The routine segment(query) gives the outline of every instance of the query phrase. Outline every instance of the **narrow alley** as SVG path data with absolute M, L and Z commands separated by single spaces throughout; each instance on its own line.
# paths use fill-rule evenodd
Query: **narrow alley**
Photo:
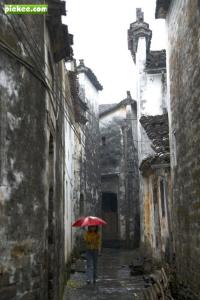
M 200 300 L 200 0 L 0 0 L 0 300 L 175 300 Z
M 99 259 L 99 272 L 98 279 L 95 285 L 94 284 L 86 285 L 85 272 L 75 272 L 71 277 L 67 288 L 65 292 L 64 300 L 99 300 L 103 299 L 105 300 L 109 299 L 118 300 L 144 300 L 142 291 L 145 285 L 142 275 L 135 276 L 131 276 L 129 266 L 131 262 L 138 254 L 137 252 L 124 250 L 114 249 L 104 249 L 102 256 Z

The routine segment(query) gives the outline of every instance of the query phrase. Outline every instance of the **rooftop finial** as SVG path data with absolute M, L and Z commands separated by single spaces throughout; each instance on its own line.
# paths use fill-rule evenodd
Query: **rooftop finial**
M 149 24 L 145 22 L 144 21 L 144 14 L 141 8 L 137 8 L 136 11 L 136 22 L 134 22 L 130 24 L 130 28 L 128 31 L 128 48 L 131 52 L 131 53 L 135 63 L 136 61 L 136 56 L 139 38 L 141 37 L 145 37 L 146 41 L 146 49 L 147 53 L 150 49 L 150 46 L 151 42 L 152 32 L 149 28 Z
M 132 99 L 130 91 L 127 91 L 127 99 Z
M 144 14 L 141 8 L 137 8 L 136 11 L 136 17 L 138 22 L 144 22 Z
M 84 59 L 80 59 L 79 61 L 81 66 L 84 66 Z

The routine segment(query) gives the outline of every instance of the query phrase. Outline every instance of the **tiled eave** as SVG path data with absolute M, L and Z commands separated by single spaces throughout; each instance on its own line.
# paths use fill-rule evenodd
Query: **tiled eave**
M 169 169 L 170 167 L 170 153 L 166 153 L 161 155 L 156 154 L 152 156 L 150 156 L 144 159 L 141 163 L 139 168 L 143 176 L 148 176 L 154 172 L 156 168 L 157 169 Z
M 49 0 L 47 1 L 48 5 L 48 15 L 46 16 L 46 20 L 52 45 L 54 60 L 56 63 L 62 60 L 68 61 L 73 59 L 73 51 L 71 46 L 73 45 L 73 35 L 71 35 L 68 31 L 68 26 L 63 24 L 62 23 L 61 15 L 66 15 L 65 2 L 66 1 L 53 0 Z
M 171 2 L 171 0 L 157 0 L 156 3 L 156 9 L 155 16 L 157 19 L 162 18 L 166 18 L 166 16 L 168 12 Z

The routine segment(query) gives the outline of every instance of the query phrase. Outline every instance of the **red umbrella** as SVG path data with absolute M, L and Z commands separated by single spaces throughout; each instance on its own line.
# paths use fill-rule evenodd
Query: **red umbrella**
M 77 227 L 92 226 L 106 225 L 107 223 L 102 219 L 97 217 L 91 216 L 86 216 L 88 217 L 84 217 L 79 219 L 72 224 L 73 227 Z

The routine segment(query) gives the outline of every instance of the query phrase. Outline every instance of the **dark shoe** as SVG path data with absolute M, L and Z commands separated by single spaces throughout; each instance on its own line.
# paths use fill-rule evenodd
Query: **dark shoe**
M 86 284 L 87 283 L 88 286 L 91 282 L 90 281 L 90 280 L 87 280 Z

